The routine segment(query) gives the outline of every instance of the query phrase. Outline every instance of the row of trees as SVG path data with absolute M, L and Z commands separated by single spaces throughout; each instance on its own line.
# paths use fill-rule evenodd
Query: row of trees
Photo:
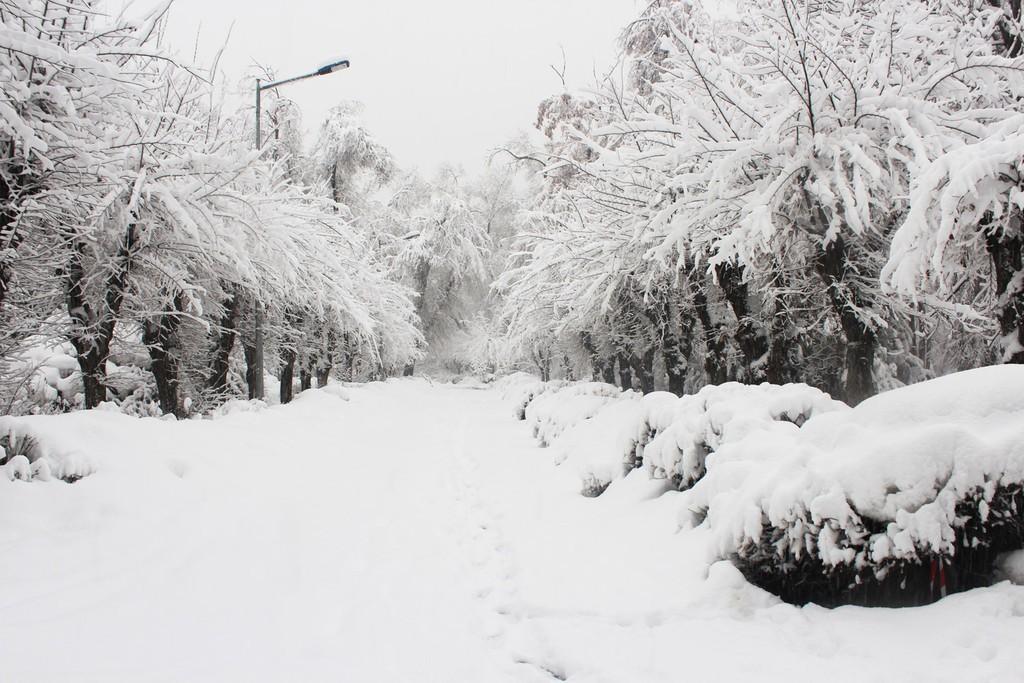
M 263 112 L 264 148 L 253 151 L 253 110 L 226 107 L 224 89 L 215 83 L 216 63 L 204 70 L 179 62 L 159 39 L 169 3 L 139 20 L 103 16 L 94 0 L 0 0 L 0 353 L 6 394 L 16 395 L 24 380 L 23 349 L 50 339 L 70 342 L 80 378 L 57 407 L 94 407 L 109 397 L 111 364 L 143 348 L 161 411 L 181 415 L 245 394 L 244 377 L 253 396 L 256 324 L 266 331 L 267 356 L 281 380 L 281 401 L 289 401 L 296 373 L 302 387 L 325 382 L 333 369 L 350 379 L 398 373 L 423 356 L 425 344 L 465 280 L 481 271 L 487 241 L 483 224 L 452 176 L 431 183 L 397 169 L 388 151 L 363 128 L 354 106 L 337 107 L 323 125 L 311 156 L 302 150 L 299 115 L 293 103 L 277 96 L 267 97 Z
M 720 381 L 805 381 L 855 403 L 888 386 L 998 360 L 1024 362 L 1024 272 L 1022 268 L 1022 72 L 1019 0 L 748 0 L 729 18 L 711 18 L 698 2 L 656 0 L 623 32 L 621 65 L 588 93 L 559 95 L 542 103 L 537 121 L 546 143 L 517 156 L 541 171 L 541 184 L 519 250 L 495 286 L 504 303 L 503 320 L 519 351 L 543 368 L 589 366 L 596 377 L 652 390 L 659 376 L 677 393 Z

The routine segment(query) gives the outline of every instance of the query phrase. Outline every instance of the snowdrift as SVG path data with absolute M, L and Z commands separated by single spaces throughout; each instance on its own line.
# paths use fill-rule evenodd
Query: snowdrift
M 731 560 L 750 581 L 796 604 L 924 605 L 949 593 L 989 584 L 1002 555 L 1024 547 L 1024 391 L 1024 366 L 995 366 L 960 373 L 878 395 L 853 409 L 806 385 L 712 385 L 691 396 L 614 394 L 591 383 L 533 389 L 523 409 L 539 440 L 550 442 L 558 460 L 575 469 L 584 495 L 598 495 L 636 466 L 682 492 L 682 526 L 710 531 L 718 557 Z

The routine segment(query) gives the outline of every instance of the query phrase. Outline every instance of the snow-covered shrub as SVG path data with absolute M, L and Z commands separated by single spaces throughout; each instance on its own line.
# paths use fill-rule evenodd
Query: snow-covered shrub
M 526 411 L 531 402 L 537 397 L 546 392 L 555 391 L 569 383 L 559 380 L 545 382 L 533 377 L 532 381 L 526 381 L 513 385 L 506 393 L 513 403 L 517 420 L 527 420 Z
M 543 391 L 535 395 L 524 408 L 524 416 L 531 428 L 533 435 L 543 447 L 550 445 L 552 441 L 568 428 L 593 417 L 606 405 L 622 396 L 624 391 L 613 385 L 596 382 L 582 382 L 570 383 L 548 382 Z
M 705 474 L 705 459 L 727 442 L 739 440 L 775 422 L 786 423 L 800 427 L 813 415 L 849 408 L 843 403 L 832 399 L 828 394 L 803 384 L 774 385 L 770 384 L 748 385 L 731 382 L 727 384 L 706 386 L 697 393 L 679 398 L 651 415 L 651 429 L 656 434 L 642 451 L 643 463 L 653 478 L 667 478 L 679 490 L 688 489 Z
M 4 412 L 12 414 L 39 414 L 64 412 L 82 405 L 82 386 L 76 355 L 70 342 L 39 337 L 27 341 L 23 348 L 6 359 L 3 368 Z
M 37 432 L 15 418 L 3 417 L 0 421 L 0 478 L 9 480 L 34 481 L 48 481 L 54 478 L 72 483 L 93 472 L 91 465 L 77 454 L 52 452 L 47 446 L 45 432 Z
M 149 363 L 148 355 L 138 355 L 119 358 L 124 364 L 107 363 L 107 378 L 108 396 L 123 414 L 139 417 L 158 417 L 162 415 L 152 374 L 148 369 Z
M 211 410 L 208 414 L 209 418 L 214 419 L 239 413 L 258 412 L 266 409 L 268 404 L 264 400 L 258 399 L 230 399 Z
M 599 496 L 609 485 L 637 467 L 642 460 L 645 447 L 656 433 L 655 419 L 678 400 L 677 396 L 664 392 L 656 392 L 642 396 L 634 391 L 627 391 L 604 405 L 594 416 L 568 427 L 553 444 L 556 461 L 573 469 L 581 480 L 581 494 L 588 497 Z
M 812 417 L 801 427 L 775 421 L 721 446 L 707 461 L 707 473 L 686 495 L 686 507 L 709 525 L 721 556 L 730 558 L 749 580 L 795 603 L 904 605 L 928 603 L 947 593 L 988 583 L 997 555 L 1024 547 L 1024 398 L 1024 366 L 995 366 L 959 373 L 879 395 L 850 410 L 836 410 Z

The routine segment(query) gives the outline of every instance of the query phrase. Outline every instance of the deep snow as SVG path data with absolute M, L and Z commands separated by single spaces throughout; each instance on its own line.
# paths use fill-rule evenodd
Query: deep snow
M 1004 584 L 949 597 L 930 607 L 903 610 L 795 608 L 751 586 L 726 562 L 713 563 L 714 545 L 706 529 L 679 529 L 684 497 L 640 469 L 617 481 L 598 499 L 580 496 L 578 473 L 541 448 L 498 391 L 409 380 L 349 388 L 346 401 L 335 391 L 308 391 L 290 405 L 257 412 L 238 411 L 216 420 L 178 422 L 131 418 L 101 411 L 19 420 L 20 428 L 40 434 L 42 446 L 73 455 L 74 469 L 92 473 L 76 483 L 0 480 L 0 681 L 434 681 L 450 683 L 569 680 L 579 683 L 691 681 L 1020 681 L 1024 667 L 1024 588 Z

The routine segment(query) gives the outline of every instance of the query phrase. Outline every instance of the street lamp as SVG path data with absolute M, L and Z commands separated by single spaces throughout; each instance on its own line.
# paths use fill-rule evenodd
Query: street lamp
M 260 151 L 262 147 L 261 120 L 261 109 L 262 91 L 271 90 L 283 85 L 314 77 L 327 75 L 350 68 L 350 61 L 346 59 L 338 59 L 324 65 L 312 72 L 294 77 L 264 84 L 258 78 L 256 82 L 256 109 L 255 136 L 256 150 Z M 264 341 L 262 308 L 257 300 L 255 308 L 255 331 L 253 372 L 252 383 L 249 389 L 249 399 L 263 399 L 265 394 L 264 387 Z

